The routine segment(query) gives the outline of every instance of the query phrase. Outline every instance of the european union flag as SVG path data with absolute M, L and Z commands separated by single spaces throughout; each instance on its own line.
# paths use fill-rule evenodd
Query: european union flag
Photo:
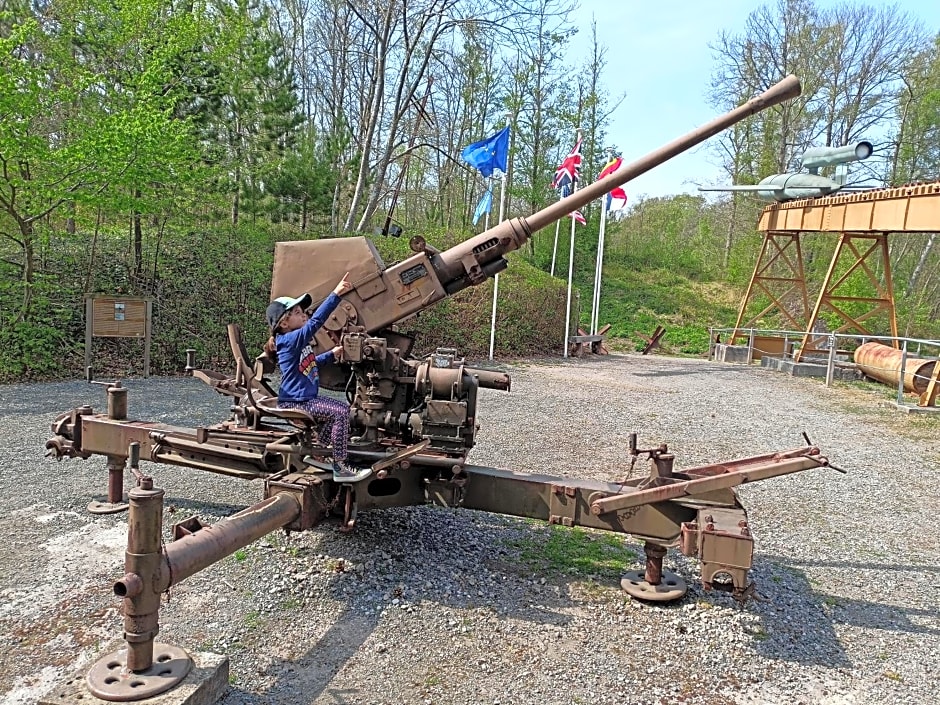
M 461 155 L 463 160 L 479 170 L 484 177 L 490 177 L 494 169 L 500 169 L 505 173 L 507 169 L 509 138 L 509 127 L 508 125 L 500 131 L 487 139 L 471 144 L 464 148 Z
M 473 225 L 476 225 L 478 221 L 483 214 L 491 212 L 492 202 L 492 191 L 488 189 L 484 194 L 477 206 L 474 213 L 473 220 Z

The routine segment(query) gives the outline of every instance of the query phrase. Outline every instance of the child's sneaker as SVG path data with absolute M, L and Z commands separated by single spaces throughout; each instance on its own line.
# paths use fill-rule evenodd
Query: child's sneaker
M 359 482 L 369 477 L 372 473 L 371 467 L 359 468 L 349 465 L 344 461 L 333 461 L 333 478 L 335 482 L 342 483 L 354 483 Z

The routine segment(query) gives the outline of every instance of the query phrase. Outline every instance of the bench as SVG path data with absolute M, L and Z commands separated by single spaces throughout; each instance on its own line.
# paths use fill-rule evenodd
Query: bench
M 568 337 L 569 349 L 569 354 L 578 357 L 582 357 L 587 351 L 596 354 L 607 354 L 608 350 L 604 346 L 606 332 L 611 328 L 609 323 L 592 335 L 580 328 L 577 329 L 577 334 Z

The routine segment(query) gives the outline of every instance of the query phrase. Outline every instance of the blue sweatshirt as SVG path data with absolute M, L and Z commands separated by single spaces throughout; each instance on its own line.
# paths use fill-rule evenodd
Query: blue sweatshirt
M 282 375 L 278 396 L 278 402 L 305 402 L 317 398 L 319 389 L 319 375 L 318 366 L 335 361 L 332 349 L 315 356 L 313 337 L 340 303 L 342 299 L 332 292 L 320 305 L 301 329 L 276 335 L 276 349 L 278 362 Z

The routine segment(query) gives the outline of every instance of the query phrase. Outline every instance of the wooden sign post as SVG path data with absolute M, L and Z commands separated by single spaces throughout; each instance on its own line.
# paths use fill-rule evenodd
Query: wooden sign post
M 85 369 L 92 365 L 92 337 L 130 337 L 144 340 L 143 377 L 148 378 L 150 371 L 151 328 L 152 312 L 152 299 L 148 297 L 131 297 L 101 294 L 86 296 Z

